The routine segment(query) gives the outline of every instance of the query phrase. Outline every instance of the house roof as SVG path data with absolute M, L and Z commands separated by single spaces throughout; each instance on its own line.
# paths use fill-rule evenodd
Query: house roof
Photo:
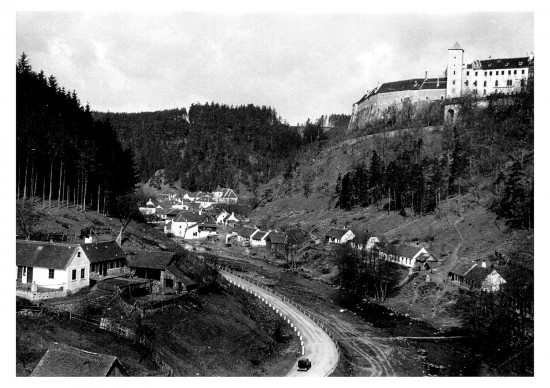
M 261 231 L 261 230 L 254 234 L 252 238 L 255 240 L 261 240 L 261 239 L 266 237 L 270 232 L 268 231 Z
M 287 235 L 283 233 L 270 232 L 266 240 L 269 239 L 270 242 L 274 244 L 285 244 L 287 240 Z
M 468 272 L 469 270 L 473 268 L 476 264 L 468 263 L 456 263 L 449 271 L 449 273 L 452 273 L 461 276 L 465 276 Z
M 490 272 L 488 269 L 477 265 L 476 265 L 470 269 L 466 274 L 465 277 L 470 280 L 471 280 L 476 283 L 481 283 Z
M 325 235 L 326 237 L 333 238 L 340 238 L 344 236 L 348 231 L 350 229 L 341 229 L 331 228 Z
M 468 64 L 467 69 L 486 70 L 511 69 L 516 68 L 523 68 L 529 66 L 529 57 L 517 57 L 515 58 L 504 58 L 496 59 L 478 60 L 471 63 L 473 64 Z
M 250 237 L 258 231 L 258 229 L 255 229 L 247 227 L 243 227 L 242 229 L 238 231 L 238 235 L 242 236 L 243 237 Z
M 48 243 L 31 241 L 16 241 L 16 262 L 19 266 L 47 268 L 52 269 L 65 269 L 68 265 L 80 246 L 76 244 Z
M 110 242 L 105 242 L 90 244 L 83 244 L 81 245 L 83 249 L 91 263 L 95 263 L 105 261 L 120 259 L 122 259 L 126 257 L 125 253 L 115 241 L 108 241 Z
M 166 268 L 166 271 L 170 272 L 173 275 L 178 279 L 187 287 L 196 285 L 196 283 L 186 276 L 183 271 L 174 265 L 171 265 Z
M 197 223 L 202 221 L 204 217 L 204 216 L 200 215 L 197 213 L 189 211 L 183 211 L 172 221 L 177 222 L 195 222 Z
M 134 250 L 128 257 L 128 266 L 131 267 L 143 268 L 160 269 L 164 269 L 169 266 L 172 262 L 176 254 L 175 252 L 158 251 L 138 250 Z
M 222 198 L 238 198 L 237 196 L 232 189 L 228 188 L 222 188 L 221 190 L 222 194 Z
M 56 343 L 50 347 L 34 369 L 30 376 L 35 377 L 103 377 L 107 376 L 114 366 L 117 366 L 127 375 L 119 360 L 115 356 L 91 352 L 61 344 Z
M 403 257 L 412 258 L 423 248 L 418 246 L 400 245 L 396 245 L 398 246 L 394 246 L 394 248 L 395 254 Z

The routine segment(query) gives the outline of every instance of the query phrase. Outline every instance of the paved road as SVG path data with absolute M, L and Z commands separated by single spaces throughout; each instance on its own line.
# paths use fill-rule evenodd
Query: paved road
M 220 272 L 225 278 L 262 297 L 276 309 L 294 325 L 300 333 L 304 344 L 304 356 L 310 359 L 312 366 L 310 370 L 306 372 L 297 370 L 297 360 L 292 369 L 288 372 L 287 376 L 300 377 L 317 377 L 328 376 L 334 369 L 338 362 L 338 352 L 335 344 L 326 332 L 311 319 L 300 311 L 298 308 L 263 289 L 226 271 L 220 270 Z

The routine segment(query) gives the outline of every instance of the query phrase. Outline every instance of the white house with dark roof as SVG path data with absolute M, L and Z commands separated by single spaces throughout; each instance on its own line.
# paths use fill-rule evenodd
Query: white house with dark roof
M 353 240 L 355 235 L 351 229 L 343 229 L 331 228 L 325 235 L 325 243 L 338 244 L 344 244 Z
M 266 239 L 270 233 L 272 231 L 264 231 L 258 230 L 257 232 L 253 234 L 250 240 L 251 247 L 266 246 Z
M 418 246 L 400 245 L 389 245 L 379 252 L 380 257 L 388 261 L 393 262 L 406 267 L 419 269 L 420 268 L 429 268 L 430 264 L 433 265 L 437 263 L 437 259 L 426 250 L 426 248 Z
M 89 274 L 90 262 L 83 248 L 78 244 L 49 243 L 30 241 L 16 241 L 16 250 L 17 282 L 23 284 L 33 284 L 38 287 L 54 289 L 58 289 L 62 288 L 65 291 L 75 291 L 85 287 L 89 286 Z
M 238 197 L 232 189 L 228 188 L 222 188 L 218 185 L 216 189 L 213 193 L 214 200 L 217 202 L 226 203 L 230 204 L 231 203 L 237 203 L 238 201 Z

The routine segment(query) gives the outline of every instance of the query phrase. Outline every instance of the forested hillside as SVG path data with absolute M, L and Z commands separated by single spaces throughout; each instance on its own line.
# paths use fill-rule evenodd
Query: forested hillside
M 249 105 L 234 107 L 221 104 L 192 104 L 187 115 L 186 109 L 178 109 L 145 113 L 93 113 L 98 119 L 112 124 L 124 146 L 133 151 L 137 170 L 141 181 L 146 181 L 154 175 L 155 171 L 163 169 L 165 178 L 172 184 L 178 182 L 180 187 L 190 190 L 212 190 L 218 185 L 238 189 L 241 184 L 253 193 L 260 183 L 264 183 L 278 174 L 286 165 L 286 161 L 299 149 L 302 139 L 297 130 L 282 122 L 273 108 Z
M 151 112 L 129 113 L 112 113 L 92 112 L 93 117 L 103 122 L 109 122 L 116 131 L 119 139 L 125 149 L 130 149 L 134 156 L 136 170 L 141 181 L 147 181 L 158 170 L 165 169 L 167 180 L 174 181 L 178 179 L 178 169 L 182 167 L 180 162 L 182 153 L 189 130 L 186 108 Z
M 532 228 L 534 218 L 534 120 L 533 89 L 530 87 L 510 97 L 496 95 L 489 97 L 488 108 L 479 108 L 471 97 L 460 101 L 460 120 L 455 125 L 444 126 L 440 135 L 434 140 L 434 135 L 428 145 L 425 137 L 405 132 L 400 136 L 379 143 L 374 147 L 368 159 L 357 159 L 353 168 L 338 179 L 336 187 L 337 206 L 347 210 L 357 206 L 365 207 L 385 199 L 385 210 L 398 212 L 404 215 L 410 214 L 421 215 L 434 211 L 441 200 L 453 195 L 468 192 L 491 197 L 490 209 L 513 227 Z
M 133 166 L 133 158 L 130 150 L 123 150 L 113 129 L 108 122 L 98 122 L 93 119 L 88 105 L 82 106 L 75 91 L 68 91 L 58 83 L 54 75 L 47 78 L 42 71 L 38 73 L 34 72 L 27 57 L 24 53 L 18 61 L 16 69 L 16 138 L 17 198 L 42 197 L 49 203 L 53 200 L 68 201 L 81 205 L 86 204 L 103 209 L 113 204 L 115 198 L 132 190 L 137 181 Z

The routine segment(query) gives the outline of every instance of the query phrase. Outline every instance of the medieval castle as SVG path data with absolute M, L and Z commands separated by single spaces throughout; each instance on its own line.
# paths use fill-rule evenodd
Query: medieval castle
M 448 51 L 448 57 L 446 74 L 436 78 L 428 78 L 426 73 L 425 77 L 400 81 L 384 83 L 369 91 L 357 102 L 353 106 L 349 129 L 379 120 L 384 120 L 392 109 L 401 110 L 405 104 L 412 104 L 418 108 L 432 103 L 437 100 L 449 100 L 462 97 L 469 94 L 480 97 L 484 97 L 496 93 L 508 94 L 520 90 L 534 73 L 534 54 L 525 57 L 498 59 L 476 60 L 469 64 L 464 64 L 464 51 L 457 42 Z

